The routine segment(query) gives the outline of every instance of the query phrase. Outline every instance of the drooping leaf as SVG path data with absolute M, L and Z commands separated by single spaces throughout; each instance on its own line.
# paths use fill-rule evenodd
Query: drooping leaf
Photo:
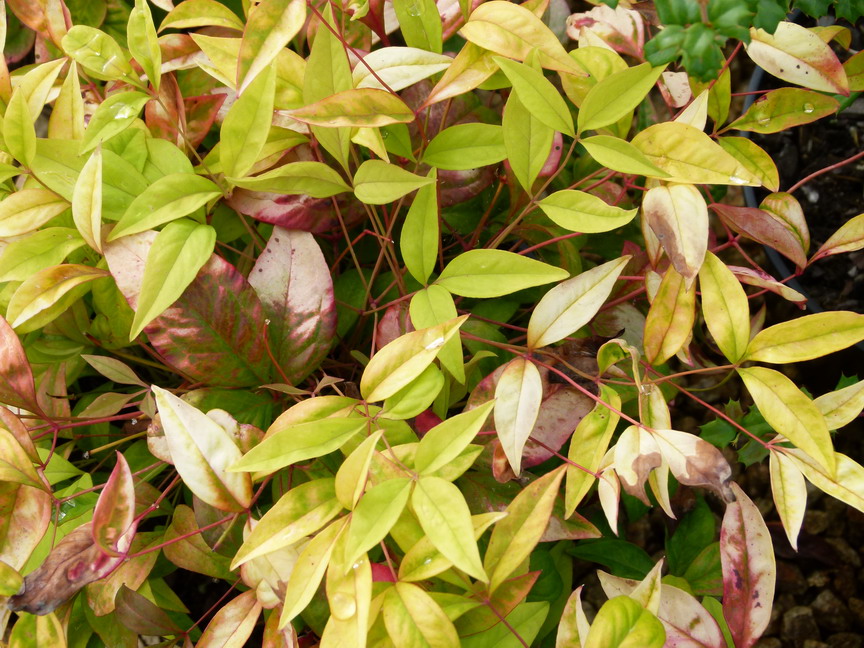
M 749 303 L 745 292 L 731 270 L 711 252 L 707 252 L 699 274 L 702 310 L 706 325 L 721 351 L 730 362 L 737 362 L 744 354 L 750 339 Z
M 539 371 L 534 363 L 518 356 L 507 364 L 497 383 L 495 391 L 495 420 L 496 430 L 501 446 L 514 473 L 518 476 L 521 472 L 522 452 L 538 417 L 543 394 L 543 385 Z
M 723 613 L 735 642 L 735 647 L 748 648 L 756 642 L 769 623 L 775 588 L 776 568 L 770 534 L 758 509 L 737 484 L 731 484 L 736 500 L 728 505 L 722 522 L 720 538 L 721 560 L 724 587 L 723 598 Z
M 492 249 L 466 251 L 451 260 L 440 275 L 436 283 L 454 294 L 467 297 L 477 297 L 486 298 L 502 296 L 526 288 L 562 280 L 568 277 L 567 271 L 514 253 Z
M 415 190 L 428 185 L 434 186 L 436 180 L 434 176 L 425 177 L 419 176 L 399 167 L 380 160 L 365 160 L 354 174 L 354 195 L 362 202 L 373 205 L 390 203 Z
M 665 273 L 646 317 L 644 333 L 644 343 L 645 358 L 654 365 L 661 364 L 682 349 L 691 335 L 695 317 L 695 303 L 696 293 L 695 286 L 687 287 L 684 277 L 678 273 L 673 265 Z
M 542 536 L 548 523 L 561 481 L 564 475 L 564 468 L 561 467 L 536 480 L 526 487 L 515 497 L 507 508 L 508 516 L 496 524 L 493 530 L 484 559 L 484 569 L 490 576 L 489 592 L 494 592 L 530 554 Z
M 592 319 L 610 294 L 615 282 L 630 259 L 629 255 L 603 264 L 565 281 L 551 289 L 536 305 L 529 320 L 527 342 L 529 348 L 536 348 L 553 344 L 574 333 Z
M 578 131 L 594 130 L 614 123 L 632 111 L 645 97 L 660 77 L 666 66 L 652 67 L 648 62 L 617 72 L 603 79 L 588 92 L 581 104 L 578 119 Z
M 761 367 L 746 367 L 737 370 L 763 416 L 771 427 L 809 455 L 832 474 L 835 469 L 834 453 L 830 435 L 824 419 L 816 406 L 788 377 L 774 370 Z
M 806 510 L 807 492 L 804 476 L 793 460 L 789 458 L 781 451 L 770 451 L 769 456 L 769 467 L 771 479 L 771 486 L 776 508 L 791 546 L 797 551 L 797 543 L 799 532 L 803 523 Z
M 732 497 L 729 487 L 731 476 L 731 468 L 721 452 L 714 446 L 696 435 L 675 430 L 655 429 L 653 435 L 663 456 L 668 463 L 671 471 L 681 484 L 711 488 L 727 501 L 731 501 Z
M 241 44 L 237 66 L 236 83 L 238 94 L 242 95 L 259 74 L 272 64 L 281 50 L 294 38 L 303 26 L 306 18 L 306 4 L 300 0 L 265 0 L 252 8 L 248 15 Z
M 209 259 L 215 246 L 216 232 L 211 226 L 196 223 L 187 219 L 170 222 L 155 238 L 148 254 L 141 285 L 141 289 L 129 336 L 130 341 L 134 340 L 150 322 L 157 317 L 175 302 L 195 278 L 201 268 Z
M 473 527 L 468 507 L 459 489 L 451 483 L 438 477 L 424 476 L 417 483 L 412 496 L 413 509 L 425 533 L 436 549 L 455 566 L 474 578 L 485 582 L 488 578 L 482 567 L 479 551 L 473 536 Z
M 227 511 L 237 511 L 248 507 L 251 502 L 252 492 L 251 478 L 248 474 L 228 472 L 228 468 L 241 458 L 241 451 L 226 429 L 197 409 L 169 392 L 154 385 L 152 387 L 171 457 L 175 467 L 187 486 L 201 499 L 217 509 Z
M 849 95 L 849 84 L 844 68 L 828 44 L 817 35 L 804 27 L 790 22 L 784 21 L 779 23 L 772 35 L 761 29 L 751 28 L 750 41 L 746 46 L 747 53 L 754 62 L 771 74 L 786 81 L 814 90 Z
M 685 284 L 689 289 L 702 266 L 708 243 L 708 213 L 705 201 L 701 194 L 694 186 L 685 184 L 670 184 L 650 189 L 644 196 L 642 205 L 643 216 L 656 235 L 678 273 L 685 278 Z
M 406 267 L 413 277 L 425 285 L 434 269 L 438 254 L 439 243 L 438 200 L 435 182 L 421 186 L 417 192 L 406 215 L 400 237 L 400 251 Z M 432 169 L 427 177 L 437 180 L 437 173 Z
M 190 214 L 221 194 L 218 186 L 206 178 L 190 173 L 177 173 L 165 176 L 153 183 L 142 193 L 134 199 L 120 220 L 108 236 L 108 242 L 114 241 L 121 237 L 145 231 Z
M 268 319 L 267 332 L 271 351 L 279 364 L 281 372 L 290 384 L 297 384 L 318 367 L 329 349 L 335 335 L 336 313 L 332 281 L 329 267 L 315 239 L 308 233 L 275 227 L 266 247 L 250 273 L 249 282 L 259 296 Z

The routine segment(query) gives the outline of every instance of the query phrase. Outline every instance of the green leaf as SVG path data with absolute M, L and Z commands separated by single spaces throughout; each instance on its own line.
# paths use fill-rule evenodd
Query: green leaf
M 398 582 L 384 596 L 382 612 L 385 626 L 395 645 L 406 648 L 424 647 L 435 648 L 460 648 L 460 642 L 455 627 L 440 606 L 421 588 L 410 583 Z
M 101 253 L 102 249 L 102 192 L 103 188 L 102 173 L 102 155 L 101 146 L 98 146 L 82 169 L 75 184 L 72 196 L 72 212 L 73 220 L 78 231 L 90 247 Z
M 349 127 L 379 127 L 397 123 L 408 123 L 414 120 L 414 113 L 399 97 L 384 90 L 364 88 L 341 91 L 304 107 L 286 112 L 289 116 L 297 120 L 311 125 L 330 128 Z
M 531 315 L 528 326 L 527 343 L 529 348 L 537 348 L 553 344 L 572 334 L 593 319 L 611 292 L 618 277 L 630 260 L 631 256 L 624 256 L 596 267 L 563 282 L 553 288 L 538 302 Z
M 657 81 L 666 66 L 653 67 L 648 63 L 644 63 L 615 73 L 604 79 L 592 88 L 585 97 L 580 108 L 577 119 L 578 131 L 593 130 L 615 123 L 629 113 L 639 105 Z
M 364 491 L 372 458 L 378 443 L 383 435 L 383 430 L 378 430 L 366 438 L 343 462 L 336 474 L 335 481 L 335 495 L 345 509 L 353 510 Z
M 244 27 L 243 21 L 225 5 L 215 0 L 185 0 L 172 9 L 164 19 L 159 28 L 159 32 L 169 28 L 180 29 L 211 26 L 224 27 L 243 31 Z
M 396 420 L 405 420 L 416 416 L 430 407 L 445 385 L 445 376 L 433 363 L 432 365 L 427 366 L 425 370 L 407 385 L 385 400 L 383 405 L 382 418 Z
M 435 284 L 417 292 L 411 300 L 409 307 L 409 312 L 412 323 L 416 329 L 426 328 L 440 324 L 457 317 L 457 312 L 452 295 L 445 289 Z M 461 339 L 455 336 L 446 342 L 439 352 L 437 357 L 441 364 L 459 384 L 465 384 L 465 370 Z
M 393 5 L 402 35 L 407 45 L 439 54 L 442 52 L 442 22 L 439 16 L 439 12 L 434 0 L 394 0 Z
M 433 194 L 436 181 L 434 176 L 425 177 L 419 176 L 399 167 L 380 160 L 365 160 L 357 170 L 354 176 L 354 193 L 359 200 L 367 204 L 385 204 L 394 201 L 415 190 L 428 185 L 433 186 Z
M 562 280 L 568 277 L 567 271 L 515 253 L 493 249 L 478 249 L 462 253 L 449 262 L 435 283 L 454 294 L 466 297 L 490 298 L 510 294 L 522 289 Z
M 747 296 L 738 280 L 724 263 L 711 252 L 707 252 L 699 273 L 702 309 L 705 322 L 719 348 L 730 362 L 737 362 L 744 354 L 750 340 L 750 331 L 749 304 Z
M 521 101 L 531 114 L 548 127 L 571 136 L 575 136 L 572 119 L 569 108 L 559 93 L 543 74 L 527 65 L 518 63 L 502 57 L 494 57 L 495 61 L 511 82 Z
M 762 329 L 750 342 L 741 361 L 757 361 L 781 364 L 805 361 L 830 354 L 864 340 L 864 314 L 854 313 L 847 310 L 812 314 Z
M 545 125 L 532 115 L 521 101 L 517 93 L 511 93 L 506 102 L 502 118 L 506 155 L 513 173 L 526 192 L 530 192 L 540 172 L 544 167 L 549 156 L 554 138 L 554 130 Z
M 264 0 L 250 10 L 244 31 L 237 68 L 236 82 L 238 94 L 242 94 L 260 73 L 273 63 L 277 56 L 299 32 L 306 20 L 306 3 L 302 0 Z
M 134 199 L 120 220 L 106 239 L 110 242 L 122 237 L 145 231 L 190 214 L 221 194 L 218 186 L 204 177 L 189 173 L 176 173 L 160 178 Z
M 524 648 L 525 644 L 533 645 L 533 642 L 543 625 L 549 612 L 549 603 L 545 601 L 521 603 L 506 618 L 507 623 L 497 623 L 485 631 L 462 639 L 462 648 Z
M 231 566 L 232 570 L 253 559 L 293 545 L 317 532 L 343 509 L 336 498 L 333 477 L 309 481 L 293 488 L 282 496 L 278 500 L 256 524 L 234 557 Z
M 367 428 L 367 419 L 347 418 L 329 418 L 284 427 L 254 447 L 231 467 L 231 471 L 245 471 L 250 472 L 261 471 L 269 473 L 298 462 L 322 456 L 338 449 L 356 435 Z
M 144 271 L 141 288 L 129 337 L 130 342 L 134 340 L 149 323 L 175 302 L 195 278 L 201 268 L 209 259 L 215 247 L 216 231 L 208 225 L 203 225 L 184 219 L 170 223 L 158 234 L 149 251 Z
M 554 193 L 542 199 L 537 204 L 551 220 L 560 226 L 573 232 L 592 233 L 607 232 L 627 224 L 634 218 L 638 210 L 636 208 L 629 210 L 610 205 L 598 197 L 581 191 L 573 190 L 563 190 Z
M 422 161 L 434 167 L 447 170 L 466 170 L 498 163 L 506 157 L 502 127 L 497 125 L 478 123 L 456 124 L 443 130 L 434 137 L 423 153 Z
M 418 190 L 406 215 L 400 237 L 400 250 L 404 264 L 413 277 L 425 285 L 434 269 L 438 255 L 439 241 L 439 219 L 436 182 L 431 182 Z M 427 177 L 433 180 L 437 179 L 436 169 L 431 169 Z
M 130 52 L 135 59 L 141 66 L 155 91 L 158 92 L 160 86 L 162 57 L 157 35 L 147 0 L 136 0 L 135 7 L 131 10 L 127 27 L 127 41 Z
M 260 175 L 242 178 L 227 178 L 232 184 L 256 191 L 269 192 L 289 195 L 294 194 L 307 194 L 314 198 L 325 198 L 344 192 L 351 191 L 351 187 L 345 183 L 341 176 L 335 169 L 321 162 L 304 161 L 285 164 Z
M 346 541 L 345 565 L 349 568 L 365 553 L 380 542 L 391 530 L 407 504 L 413 484 L 412 480 L 406 477 L 387 480 L 370 488 L 362 497 L 353 511 Z
M 656 166 L 634 146 L 625 140 L 607 135 L 598 135 L 578 140 L 579 142 L 598 163 L 608 168 L 622 173 L 640 175 L 657 178 L 666 178 L 670 175 Z
M 123 80 L 143 89 L 143 86 L 129 63 L 128 58 L 114 39 L 107 34 L 97 29 L 83 25 L 74 25 L 64 36 L 61 43 L 63 49 L 68 56 L 73 59 L 92 77 L 105 81 Z
M 24 93 L 19 89 L 12 96 L 3 118 L 3 138 L 10 154 L 21 164 L 29 167 L 36 153 L 36 137 L 33 119 L 30 113 Z
M 780 183 L 779 174 L 777 167 L 770 155 L 749 138 L 739 137 L 719 137 L 716 142 L 728 153 L 732 156 L 770 191 L 778 191 Z
M 37 188 L 26 188 L 9 195 L 0 202 L 0 237 L 13 237 L 33 231 L 68 209 L 69 204 L 64 200 L 51 191 Z
M 85 153 L 93 149 L 100 143 L 125 130 L 137 119 L 139 114 L 151 97 L 144 93 L 136 91 L 129 91 L 111 95 L 99 105 L 89 122 L 80 146 L 80 153 Z
M 264 74 L 258 75 L 237 100 L 231 106 L 222 124 L 219 155 L 223 173 L 228 177 L 239 178 L 246 176 L 257 161 L 269 134 L 272 121 L 276 83 L 276 66 L 269 66 Z
M 83 354 L 79 356 L 103 376 L 114 382 L 121 384 L 136 385 L 149 388 L 149 385 L 141 381 L 135 373 L 128 366 L 116 359 L 106 356 L 99 356 Z
M 754 102 L 741 117 L 729 124 L 728 128 L 760 133 L 774 133 L 818 120 L 836 112 L 840 103 L 834 98 L 820 93 L 799 88 L 781 88 L 767 93 Z
M 660 620 L 628 596 L 618 596 L 608 601 L 602 606 L 593 623 L 584 644 L 585 648 L 660 648 L 664 645 L 666 633 Z
M 48 139 L 60 139 L 81 140 L 85 129 L 84 118 L 84 103 L 80 87 L 78 67 L 77 62 L 71 61 L 66 77 L 61 87 L 53 108 L 48 125 Z
M 489 591 L 494 592 L 530 554 L 542 536 L 549 521 L 561 481 L 564 475 L 564 466 L 548 473 L 525 487 L 512 501 L 507 508 L 508 516 L 494 526 L 484 560 L 484 568 L 491 577 Z
M 440 477 L 424 476 L 419 479 L 413 492 L 412 503 L 416 515 L 426 535 L 438 551 L 454 565 L 474 578 L 487 583 L 488 577 L 482 566 L 479 552 L 474 537 L 474 530 L 468 506 L 458 487 Z
M 418 446 L 414 461 L 415 469 L 421 474 L 430 474 L 440 469 L 456 458 L 471 442 L 481 429 L 494 405 L 494 399 L 479 406 L 449 418 L 428 431 L 421 440 Z
M 809 455 L 833 475 L 836 467 L 832 442 L 825 420 L 813 402 L 786 376 L 776 371 L 761 367 L 748 367 L 737 370 L 762 415 L 771 427 Z
M 6 562 L 0 560 L 0 596 L 8 597 L 17 595 L 23 584 L 23 578 L 18 571 L 14 569 Z
M 439 325 L 412 332 L 401 336 L 378 351 L 367 365 L 360 382 L 360 391 L 366 401 L 371 402 L 381 401 L 393 395 L 416 378 L 432 363 L 439 351 L 450 338 L 458 334 L 458 330 L 468 316 L 462 316 Z
M 73 251 L 84 245 L 84 241 L 73 228 L 51 227 L 34 232 L 27 236 L 8 243 L 0 255 L 0 282 L 15 281 L 25 281 L 28 277 L 45 268 L 59 264 Z

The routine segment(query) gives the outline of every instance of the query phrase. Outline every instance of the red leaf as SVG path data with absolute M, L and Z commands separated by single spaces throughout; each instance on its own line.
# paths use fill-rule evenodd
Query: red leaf
M 116 465 L 98 498 L 93 514 L 92 525 L 93 540 L 106 552 L 111 553 L 118 551 L 118 543 L 130 530 L 134 535 L 135 503 L 135 489 L 132 474 L 128 464 L 123 455 L 118 452 Z
M 167 140 L 178 146 L 182 150 L 186 148 L 181 134 L 186 128 L 186 118 L 181 91 L 176 81 L 174 74 L 169 73 L 162 76 L 159 92 L 159 101 L 150 101 L 144 106 L 145 122 L 153 136 Z
M 20 342 L 15 332 L 4 318 L 0 315 L 0 399 L 4 404 L 40 413 L 36 398 L 34 379 L 30 366 Z
M 319 366 L 329 349 L 336 330 L 335 300 L 329 267 L 315 239 L 308 233 L 276 227 L 250 274 L 249 281 L 261 300 L 265 314 L 269 321 L 268 330 L 271 350 L 288 382 L 296 385 Z
M 183 99 L 186 118 L 186 136 L 193 148 L 198 147 L 209 132 L 227 95 L 221 93 Z
M 798 237 L 790 228 L 764 210 L 756 208 L 736 207 L 715 203 L 710 206 L 730 228 L 751 239 L 773 248 L 788 258 L 798 266 L 802 268 L 806 266 L 807 262 L 806 254 Z
M 771 539 L 768 529 L 757 507 L 734 481 L 731 486 L 737 501 L 728 504 L 722 524 L 720 539 L 721 562 L 723 577 L 723 612 L 733 638 L 736 648 L 748 648 L 756 642 L 767 626 L 770 619 L 775 586 L 776 568 Z
M 338 221 L 333 210 L 332 198 L 316 199 L 304 194 L 292 195 L 283 195 L 240 189 L 235 189 L 231 197 L 226 200 L 227 204 L 238 212 L 263 222 L 280 226 L 287 229 L 293 229 L 316 233 L 325 233 L 338 227 Z

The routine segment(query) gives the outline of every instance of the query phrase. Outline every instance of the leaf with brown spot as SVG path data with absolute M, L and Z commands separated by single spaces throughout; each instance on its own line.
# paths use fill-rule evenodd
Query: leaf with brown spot
M 693 283 L 688 287 L 685 279 L 673 266 L 666 270 L 658 291 L 653 300 L 646 319 L 644 333 L 644 347 L 646 359 L 654 365 L 661 364 L 684 348 L 691 335 L 695 318 L 695 305 L 696 291 Z
M 679 482 L 686 485 L 706 487 L 712 489 L 728 502 L 734 500 L 730 490 L 731 468 L 722 453 L 715 446 L 692 434 L 675 430 L 655 429 L 653 434 L 661 452 L 669 464 L 670 469 Z
M 735 643 L 736 648 L 749 648 L 758 640 L 770 621 L 775 586 L 776 568 L 771 538 L 767 527 L 758 509 L 738 485 L 733 482 L 731 486 L 736 500 L 727 505 L 721 528 L 720 543 L 724 590 L 723 595 L 723 614 Z
M 664 186 L 652 188 L 645 194 L 642 205 L 644 217 L 655 234 L 678 272 L 685 278 L 685 286 L 690 287 L 700 269 L 707 249 L 709 226 L 707 207 L 704 199 L 698 190 L 691 185 L 677 184 L 671 184 Z
M 620 436 L 614 448 L 614 461 L 615 471 L 622 485 L 627 493 L 639 499 L 647 505 L 651 505 L 645 492 L 645 484 L 651 471 L 661 466 L 662 457 L 656 440 L 644 429 L 635 425 L 630 425 Z

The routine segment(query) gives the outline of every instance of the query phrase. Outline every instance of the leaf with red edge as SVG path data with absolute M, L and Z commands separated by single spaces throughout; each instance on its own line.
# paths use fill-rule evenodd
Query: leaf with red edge
M 191 147 L 197 148 L 212 128 L 219 110 L 226 99 L 227 94 L 221 94 L 206 95 L 195 97 L 183 98 L 186 118 L 186 135 Z
M 25 485 L 35 488 L 47 489 L 37 474 L 32 461 L 14 435 L 9 431 L 0 426 L 0 481 Z
M 840 103 L 832 97 L 816 92 L 799 88 L 782 88 L 770 91 L 753 103 L 746 113 L 727 127 L 740 130 L 761 133 L 773 133 L 818 120 L 837 111 Z
M 765 197 L 759 207 L 767 212 L 790 230 L 800 241 L 805 254 L 810 250 L 810 233 L 802 207 L 794 196 L 786 192 L 775 192 Z
M 6 320 L 0 315 L 0 402 L 7 405 L 32 411 L 39 412 L 36 397 L 34 379 L 30 366 L 23 348 L 17 335 Z
M 338 221 L 334 212 L 332 198 L 316 199 L 308 195 L 282 195 L 239 188 L 234 190 L 231 197 L 226 200 L 227 204 L 238 212 L 260 221 L 292 230 L 299 230 L 315 233 L 322 233 L 332 231 L 334 227 L 338 227 Z
M 92 532 L 94 542 L 106 552 L 110 554 L 117 551 L 117 542 L 135 523 L 135 490 L 131 471 L 125 457 L 117 451 L 117 458 L 115 466 L 98 499 L 93 513 Z
M 811 263 L 820 258 L 844 252 L 851 252 L 864 248 L 864 212 L 845 222 L 818 250 L 811 259 Z
M 197 648 L 242 648 L 246 643 L 256 624 L 262 608 L 261 604 L 257 600 L 254 591 L 250 590 L 241 594 L 224 606 L 215 614 L 197 643 Z
M 522 574 L 504 581 L 489 598 L 488 603 L 470 611 L 456 621 L 457 629 L 462 636 L 478 633 L 488 629 L 500 622 L 501 616 L 506 616 L 519 604 L 524 601 L 540 574 L 539 570 Z
M 168 363 L 194 380 L 208 385 L 241 386 L 259 385 L 269 382 L 270 369 L 264 342 L 264 318 L 262 305 L 254 290 L 236 268 L 217 255 L 213 255 L 184 293 L 172 306 L 149 324 L 145 331 L 151 343 Z M 148 231 L 112 242 L 105 247 L 106 260 L 120 290 L 134 310 L 140 292 L 145 260 L 157 232 Z
M 807 259 L 799 238 L 786 226 L 766 211 L 759 208 L 739 207 L 715 203 L 710 206 L 726 225 L 737 232 L 753 240 L 773 248 L 788 258 L 799 267 L 806 267 Z
M 770 275 L 761 270 L 736 266 L 728 266 L 732 273 L 741 283 L 754 286 L 773 292 L 803 308 L 807 301 L 807 297 L 782 283 L 776 280 Z
M 49 493 L 16 483 L 2 482 L 0 486 L 0 560 L 17 569 L 21 569 L 26 563 L 32 552 L 38 545 L 49 525 L 53 501 Z
M 154 136 L 170 141 L 182 149 L 185 147 L 182 134 L 187 130 L 185 110 L 182 94 L 175 78 L 174 74 L 164 74 L 159 88 L 158 101 L 150 101 L 145 105 L 144 114 L 145 122 L 150 132 Z
M 735 482 L 730 485 L 736 498 L 735 502 L 728 504 L 721 527 L 720 544 L 724 590 L 723 597 L 723 614 L 735 643 L 736 648 L 748 648 L 756 642 L 769 623 L 775 586 L 776 568 L 771 538 L 767 527 L 758 509 Z
M 259 257 L 249 276 L 249 282 L 261 300 L 265 315 L 269 319 L 268 332 L 271 350 L 287 383 L 296 385 L 319 366 L 334 339 L 336 326 L 335 302 L 330 269 L 315 239 L 309 233 L 275 227 L 266 247 Z

